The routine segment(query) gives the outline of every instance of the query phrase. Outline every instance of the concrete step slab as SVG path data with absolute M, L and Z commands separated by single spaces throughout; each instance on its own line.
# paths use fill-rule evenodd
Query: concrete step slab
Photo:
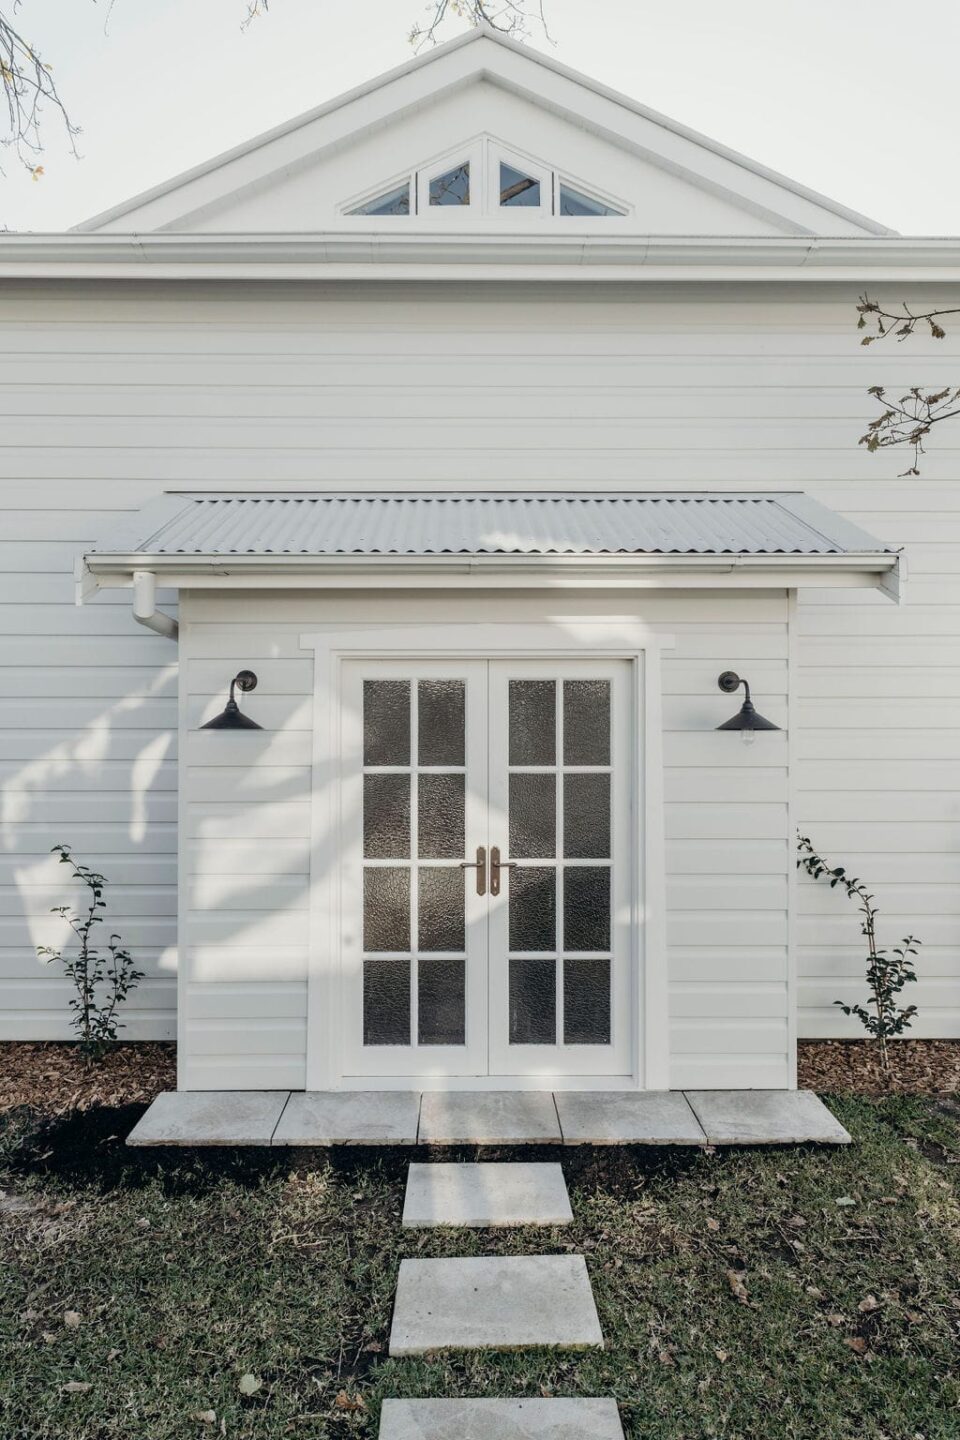
M 439 1350 L 515 1349 L 541 1347 L 572 1349 L 602 1348 L 603 1340 L 584 1257 L 572 1255 L 477 1257 L 446 1259 L 403 1259 L 400 1267 L 389 1348 L 391 1356 L 416 1355 Z
M 562 1137 L 553 1096 L 549 1091 L 437 1092 L 423 1093 L 420 1115 L 419 1140 L 421 1144 L 533 1144 L 560 1143 Z
M 285 1091 L 191 1091 L 161 1092 L 128 1136 L 126 1143 L 131 1146 L 190 1146 L 269 1145 L 290 1093 Z
M 407 1228 L 445 1226 L 480 1227 L 513 1227 L 525 1225 L 561 1225 L 570 1223 L 573 1219 L 566 1184 L 559 1163 L 455 1163 L 411 1164 L 409 1168 L 402 1224 Z
M 379 1440 L 625 1440 L 616 1402 L 611 1399 L 533 1399 L 467 1399 L 385 1400 L 382 1407 Z
M 420 1101 L 419 1092 L 304 1092 L 292 1094 L 274 1134 L 272 1144 L 278 1146 L 388 1145 L 412 1145 L 416 1144 Z
M 850 1144 L 852 1137 L 812 1091 L 686 1091 L 685 1093 L 709 1143 L 751 1145 L 814 1142 L 828 1144 Z
M 555 1097 L 564 1143 L 568 1145 L 585 1144 L 608 1145 L 645 1144 L 662 1145 L 703 1145 L 706 1141 L 704 1133 L 683 1093 L 676 1091 L 646 1092 L 557 1092 Z

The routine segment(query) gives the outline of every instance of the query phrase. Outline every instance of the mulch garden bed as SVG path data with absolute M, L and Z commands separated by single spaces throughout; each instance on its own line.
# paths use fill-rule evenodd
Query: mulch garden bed
M 77 1110 L 150 1102 L 160 1091 L 176 1088 L 176 1047 L 172 1043 L 134 1042 L 120 1043 L 99 1062 L 91 1063 L 80 1052 L 77 1044 L 0 1042 L 0 1113 L 25 1106 L 54 1116 Z
M 891 1075 L 887 1078 L 881 1066 L 879 1049 L 874 1042 L 857 1040 L 801 1041 L 798 1047 L 798 1080 L 800 1087 L 826 1093 L 852 1093 L 868 1095 L 905 1094 L 943 1095 L 960 1092 L 960 1040 L 903 1040 L 890 1042 Z
M 121 1043 L 98 1063 L 87 1062 L 75 1044 L 0 1042 L 0 1113 L 24 1106 L 55 1115 L 98 1107 L 150 1102 L 160 1091 L 176 1088 L 176 1047 L 172 1043 L 136 1042 Z M 878 1095 L 894 1093 L 940 1095 L 960 1092 L 960 1040 L 902 1040 L 891 1044 L 892 1074 L 889 1081 L 880 1067 L 879 1050 L 869 1041 L 800 1041 L 798 1058 L 799 1086 L 821 1092 Z

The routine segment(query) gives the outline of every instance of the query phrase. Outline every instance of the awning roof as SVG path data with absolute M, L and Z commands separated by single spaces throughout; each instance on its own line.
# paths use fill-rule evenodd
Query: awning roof
M 514 567 L 553 564 L 681 570 L 689 567 L 809 568 L 866 572 L 881 576 L 897 568 L 897 552 L 804 494 L 772 492 L 485 492 L 350 493 L 338 492 L 219 492 L 170 492 L 131 517 L 83 556 L 87 572 L 98 577 L 129 575 L 138 568 L 182 576 L 204 572 L 230 576 L 261 570 L 329 571 L 333 567 L 416 565 L 434 570 L 462 564 Z

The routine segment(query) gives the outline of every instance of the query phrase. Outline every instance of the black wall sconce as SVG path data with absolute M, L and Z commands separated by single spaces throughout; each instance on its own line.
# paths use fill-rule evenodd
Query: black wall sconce
M 249 670 L 241 670 L 230 682 L 229 698 L 223 711 L 199 728 L 261 730 L 262 726 L 242 713 L 234 697 L 235 687 L 246 693 L 256 688 L 258 681 L 256 674 Z
M 758 713 L 752 703 L 749 683 L 732 671 L 725 671 L 718 677 L 718 688 L 726 694 L 735 694 L 740 686 L 744 687 L 745 695 L 743 703 L 738 713 L 726 722 L 716 727 L 720 731 L 738 731 L 744 744 L 753 744 L 757 731 L 779 731 L 781 728 Z

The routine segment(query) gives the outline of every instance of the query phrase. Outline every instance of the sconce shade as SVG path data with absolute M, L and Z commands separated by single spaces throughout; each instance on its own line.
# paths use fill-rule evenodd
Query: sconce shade
M 234 697 L 235 686 L 245 693 L 255 689 L 258 682 L 256 674 L 249 670 L 241 670 L 230 682 L 229 698 L 222 712 L 200 727 L 204 729 L 229 729 L 260 730 L 264 728 L 242 712 Z
M 757 712 L 752 702 L 749 683 L 730 670 L 722 673 L 718 680 L 718 688 L 726 694 L 733 694 L 742 684 L 745 691 L 745 698 L 739 711 L 732 718 L 716 727 L 720 731 L 778 731 L 782 728 L 770 721 Z

